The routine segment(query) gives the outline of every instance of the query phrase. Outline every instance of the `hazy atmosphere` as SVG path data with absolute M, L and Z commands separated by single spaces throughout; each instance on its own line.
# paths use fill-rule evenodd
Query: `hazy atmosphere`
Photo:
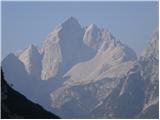
M 147 44 L 148 41 L 151 36 L 151 32 L 158 26 L 158 6 L 157 2 L 145 2 L 140 2 L 2 2 L 2 58 L 4 58 L 8 53 L 17 51 L 18 49 L 26 48 L 30 43 L 40 46 L 42 41 L 47 37 L 47 33 L 53 30 L 54 26 L 62 22 L 66 19 L 71 16 L 77 18 L 81 25 L 84 26 L 88 25 L 92 23 L 104 28 L 109 29 L 116 38 L 124 43 L 129 45 L 132 48 L 139 54 Z
M 1 111 L 2 118 L 27 118 L 31 119 L 36 118 L 42 119 L 43 118 L 81 119 L 85 118 L 100 119 L 104 118 L 129 119 L 141 118 L 145 119 L 154 118 L 159 119 L 159 29 L 158 24 L 159 20 L 158 9 L 158 2 L 147 2 L 142 2 L 2 2 L 2 55 L 3 59 L 1 63 L 1 84 L 2 91 L 1 102 L 2 106 Z

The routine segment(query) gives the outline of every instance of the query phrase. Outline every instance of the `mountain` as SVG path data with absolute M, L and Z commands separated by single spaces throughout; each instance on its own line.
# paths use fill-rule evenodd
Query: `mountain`
M 60 24 L 56 26 L 43 42 L 41 48 L 31 44 L 28 48 L 21 50 L 15 54 L 11 54 L 4 59 L 2 63 L 2 67 L 8 83 L 13 84 L 13 88 L 19 91 L 29 99 L 41 105 L 46 109 L 58 115 L 62 118 L 142 118 L 148 116 L 152 118 L 157 118 L 157 104 L 159 104 L 158 93 L 159 84 L 158 83 L 158 68 L 159 60 L 158 55 L 159 51 L 157 46 L 159 37 L 157 30 L 154 34 L 150 43 L 141 56 L 137 58 L 136 53 L 128 46 L 115 38 L 109 30 L 104 28 L 100 28 L 94 24 L 89 25 L 84 27 L 80 25 L 77 19 L 73 17 L 69 17 Z
M 142 73 L 141 73 L 143 77 L 144 81 L 144 85 L 145 93 L 144 91 L 145 97 L 145 98 L 143 110 L 141 114 L 140 113 L 141 118 L 148 116 L 148 118 L 158 118 L 159 115 L 157 114 L 159 110 L 159 91 L 158 93 L 159 87 L 159 46 L 159 30 L 157 29 L 152 36 L 152 37 L 147 48 L 144 51 L 139 60 L 139 61 L 142 66 Z
M 16 90 L 20 92 L 20 93 L 24 95 L 29 99 L 35 102 L 37 102 L 38 97 L 37 93 L 41 92 L 42 93 L 43 93 L 42 90 L 39 89 L 42 83 L 42 81 L 38 80 L 34 77 L 33 77 L 31 72 L 29 68 L 27 72 L 27 70 L 25 64 L 23 63 L 25 60 L 22 62 L 14 53 L 10 53 L 2 62 L 2 66 L 4 73 L 4 74 L 6 77 L 7 82 Z M 31 49 L 27 49 L 23 52 L 26 53 Z M 28 58 L 27 56 L 26 60 Z M 28 53 L 27 55 L 29 56 Z M 36 61 L 35 62 L 36 64 Z M 29 88 L 31 89 L 28 89 Z
M 159 40 L 158 29 L 154 34 L 150 41 L 148 46 L 144 51 L 142 55 L 140 56 L 133 69 L 130 70 L 127 75 L 123 78 L 119 84 L 108 97 L 104 100 L 103 104 L 102 104 L 93 110 L 90 115 L 94 118 L 144 118 L 142 119 L 150 118 L 154 118 L 158 119 L 159 117 L 158 112 L 159 114 L 159 106 L 158 108 L 159 102 L 159 95 L 158 91 L 159 85 L 159 80 L 158 76 L 159 72 L 158 68 L 159 62 L 158 53 L 158 42 Z
M 37 119 L 47 118 L 58 119 L 59 117 L 45 110 L 40 106 L 39 105 L 34 103 L 30 101 L 22 95 L 9 86 L 4 77 L 2 70 L 1 71 L 1 84 L 2 88 L 1 93 L 1 107 L 2 105 L 1 111 L 2 119 L 13 119 L 17 118 L 30 119 L 32 118 Z
M 37 47 L 32 44 L 32 45 L 29 46 L 29 48 L 25 49 L 23 52 L 19 53 L 18 57 L 21 62 L 23 63 L 28 74 L 30 75 L 35 79 L 40 79 L 41 71 L 42 68 L 41 63 L 41 58 L 42 60 L 40 52 Z
M 10 53 L 2 62 L 2 67 L 4 71 L 4 75 L 6 76 L 6 79 L 8 79 L 8 83 L 13 85 L 15 89 L 26 95 L 28 95 L 28 92 L 26 91 L 27 89 L 27 83 L 28 85 L 30 81 L 30 77 L 29 79 L 28 74 L 23 63 L 12 53 Z M 16 71 L 15 69 L 16 67 Z
M 75 65 L 63 75 L 64 83 L 50 94 L 51 96 L 52 101 L 52 105 L 55 109 L 55 112 L 61 116 L 65 118 L 78 118 L 85 115 L 86 114 L 93 109 L 96 105 L 101 103 L 110 93 L 118 84 L 120 79 L 121 78 L 132 68 L 136 59 L 136 55 L 134 51 L 126 45 L 121 43 L 121 42 L 116 40 L 110 32 L 106 30 L 98 28 L 96 25 L 92 24 L 87 27 L 83 38 L 84 44 L 96 51 L 96 52 L 95 56 L 88 60 L 80 62 L 79 63 Z
M 117 86 L 111 93 L 108 97 L 106 97 L 102 104 L 98 106 L 94 109 L 91 113 L 92 118 L 122 118 L 120 119 L 129 118 L 133 118 L 138 114 L 141 112 L 143 106 L 144 96 L 144 90 L 143 86 L 144 82 L 141 78 L 139 66 L 138 64 L 134 64 L 136 65 L 131 69 L 129 71 L 126 76 L 123 77 L 125 78 L 122 78 Z
M 42 69 L 41 78 L 45 80 L 55 77 L 58 74 L 60 76 L 62 75 L 68 70 L 75 64 L 79 62 L 83 61 L 90 58 L 92 56 L 93 52 L 93 51 L 88 48 L 88 47 L 84 45 L 82 40 L 83 38 L 84 31 L 80 24 L 78 22 L 76 18 L 70 17 L 61 24 L 56 27 L 48 36 L 44 42 L 43 44 L 42 51 L 44 55 L 43 54 L 42 65 Z

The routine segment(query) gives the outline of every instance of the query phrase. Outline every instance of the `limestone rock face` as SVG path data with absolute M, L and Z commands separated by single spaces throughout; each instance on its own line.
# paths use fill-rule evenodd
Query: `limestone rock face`
M 158 30 L 154 33 L 148 46 L 139 58 L 137 58 L 136 53 L 129 47 L 116 39 L 108 29 L 100 28 L 94 24 L 84 27 L 80 25 L 77 19 L 73 17 L 70 17 L 63 22 L 55 27 L 53 31 L 49 34 L 43 42 L 41 47 L 39 47 L 32 45 L 16 54 L 10 54 L 3 60 L 2 65 L 3 70 L 9 84 L 13 84 L 15 89 L 19 91 L 35 102 L 37 102 L 47 109 L 55 113 L 63 118 L 138 118 L 147 118 L 146 114 L 148 113 L 155 118 L 157 118 L 157 114 L 151 114 L 158 109 L 155 105 L 159 104 L 159 95 L 158 91 L 159 85 L 159 80 L 158 76 L 159 72 L 158 67 L 159 63 L 158 48 L 159 37 Z

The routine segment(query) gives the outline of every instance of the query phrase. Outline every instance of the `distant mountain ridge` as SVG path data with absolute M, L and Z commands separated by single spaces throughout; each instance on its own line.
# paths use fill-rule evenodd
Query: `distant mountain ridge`
M 9 83 L 13 84 L 15 89 L 19 91 L 33 101 L 42 105 L 42 106 L 63 118 L 126 118 L 145 117 L 146 110 L 148 112 L 147 108 L 151 111 L 152 105 L 159 104 L 158 93 L 159 84 L 158 71 L 158 58 L 159 48 L 157 47 L 159 39 L 159 34 L 157 29 L 149 45 L 140 57 L 137 58 L 136 53 L 131 48 L 119 41 L 106 29 L 100 28 L 94 24 L 91 24 L 86 27 L 82 27 L 79 23 L 77 19 L 73 17 L 70 17 L 63 22 L 55 27 L 55 28 L 47 37 L 43 42 L 43 46 L 39 48 L 33 45 L 32 45 L 15 55 L 11 54 L 4 59 L 2 63 L 2 68 L 4 69 L 4 73 Z M 127 100 L 129 104 L 133 104 L 130 107 L 125 105 Z M 132 110 L 132 114 L 127 112 Z M 15 71 L 12 66 L 18 70 Z M 25 79 L 22 79 L 25 75 Z M 112 104 L 116 102 L 118 104 Z M 157 118 L 157 115 L 153 117 Z
M 116 53 L 120 55 L 121 55 L 123 60 L 126 61 L 130 60 L 134 60 L 136 59 L 136 55 L 132 49 L 118 41 L 116 41 L 112 34 L 108 31 L 107 30 L 98 28 L 95 24 L 92 24 L 87 27 L 86 30 L 79 24 L 77 19 L 73 17 L 69 17 L 71 18 L 66 19 L 63 23 L 59 25 L 51 32 L 43 43 L 42 48 L 38 48 L 34 45 L 30 45 L 29 48 L 26 49 L 20 52 L 17 56 L 19 60 L 23 63 L 27 72 L 32 76 L 38 79 L 45 80 L 47 80 L 54 77 L 58 74 L 62 75 L 68 71 L 74 64 L 88 60 L 92 58 L 98 54 L 103 53 L 108 48 L 110 53 L 112 49 L 116 48 L 118 48 L 116 49 L 123 53 Z M 128 50 L 131 53 L 127 53 Z M 119 57 L 114 55 L 113 57 Z

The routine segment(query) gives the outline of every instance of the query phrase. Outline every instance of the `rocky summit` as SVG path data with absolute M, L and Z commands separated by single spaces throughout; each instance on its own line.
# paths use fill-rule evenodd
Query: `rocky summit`
M 127 45 L 116 39 L 116 38 L 108 29 L 100 28 L 95 24 L 91 24 L 85 27 L 80 24 L 77 19 L 73 17 L 69 17 L 60 24 L 55 27 L 53 31 L 48 34 L 41 47 L 38 47 L 33 44 L 19 52 L 10 54 L 2 61 L 2 68 L 4 72 L 4 75 L 10 85 L 29 99 L 41 105 L 46 109 L 56 114 L 62 118 L 158 118 L 159 91 L 159 80 L 158 76 L 159 72 L 158 68 L 159 62 L 159 50 L 158 46 L 159 38 L 159 33 L 158 28 L 154 33 L 148 45 L 141 55 L 137 56 L 133 49 L 132 49 Z

